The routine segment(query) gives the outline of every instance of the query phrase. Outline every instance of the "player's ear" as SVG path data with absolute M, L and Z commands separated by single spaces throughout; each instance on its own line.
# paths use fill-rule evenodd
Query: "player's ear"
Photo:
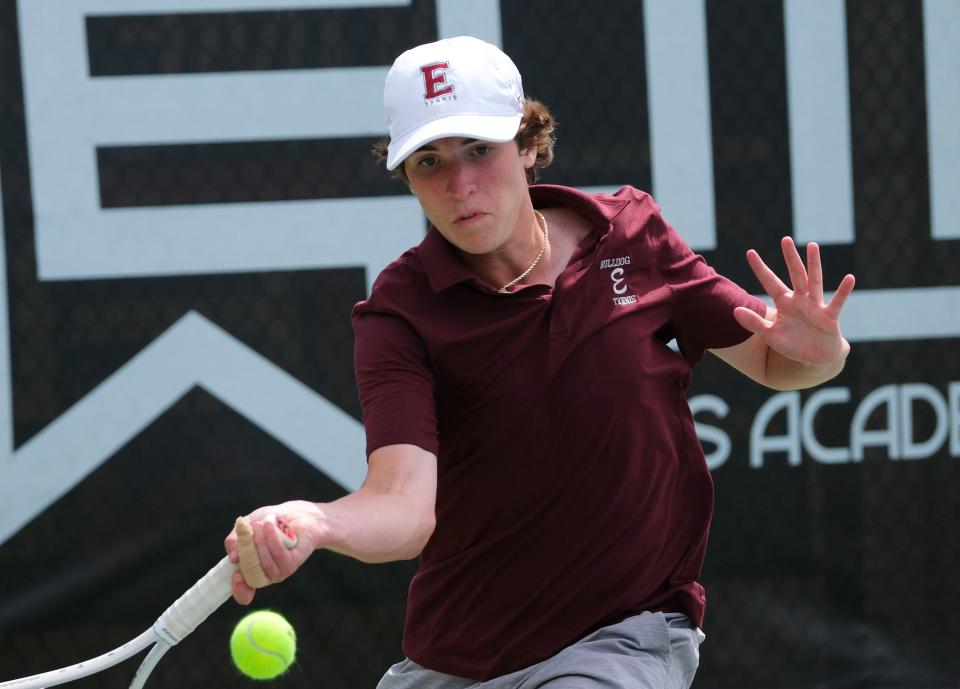
M 519 153 L 520 157 L 525 169 L 530 169 L 535 164 L 537 155 L 537 148 L 530 146 L 520 150 Z

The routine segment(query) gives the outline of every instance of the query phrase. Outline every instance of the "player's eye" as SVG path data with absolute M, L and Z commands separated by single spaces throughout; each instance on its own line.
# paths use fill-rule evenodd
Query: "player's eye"
M 475 156 L 485 156 L 492 152 L 493 148 L 491 145 L 484 143 L 475 146 L 472 151 Z
M 434 167 L 438 164 L 438 160 L 436 156 L 428 155 L 420 158 L 415 162 L 416 166 L 422 168 L 430 168 Z

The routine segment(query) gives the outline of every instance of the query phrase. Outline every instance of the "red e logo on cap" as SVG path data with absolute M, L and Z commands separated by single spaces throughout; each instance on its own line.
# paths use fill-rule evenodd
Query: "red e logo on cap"
M 445 71 L 449 69 L 449 62 L 440 62 L 421 67 L 425 88 L 425 99 L 429 100 L 435 98 L 453 93 L 453 86 L 447 83 Z

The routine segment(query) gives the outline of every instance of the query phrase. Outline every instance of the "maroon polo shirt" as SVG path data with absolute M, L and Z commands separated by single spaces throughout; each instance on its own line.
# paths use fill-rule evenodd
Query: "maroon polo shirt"
M 531 284 L 504 296 L 475 278 L 436 230 L 380 273 L 369 299 L 355 306 L 356 370 L 370 452 L 387 444 L 412 443 L 438 455 L 437 525 L 410 586 L 403 649 L 410 659 L 441 672 L 482 680 L 517 670 L 546 658 L 595 629 L 644 610 L 679 611 L 702 626 L 705 600 L 699 579 L 712 511 L 713 487 L 685 396 L 693 366 L 707 349 L 735 345 L 750 335 L 732 317 L 736 305 L 764 313 L 765 304 L 715 272 L 665 223 L 652 197 L 629 186 L 612 195 L 589 195 L 569 188 L 543 185 L 529 189 L 535 207 L 566 206 L 583 215 L 593 225 L 553 287 Z M 667 346 L 675 337 L 681 354 Z

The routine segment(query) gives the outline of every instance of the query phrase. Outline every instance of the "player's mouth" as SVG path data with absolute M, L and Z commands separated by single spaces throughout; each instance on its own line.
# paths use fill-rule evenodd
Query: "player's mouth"
M 454 223 L 461 226 L 470 225 L 482 219 L 486 214 L 482 212 L 469 212 L 458 216 Z

